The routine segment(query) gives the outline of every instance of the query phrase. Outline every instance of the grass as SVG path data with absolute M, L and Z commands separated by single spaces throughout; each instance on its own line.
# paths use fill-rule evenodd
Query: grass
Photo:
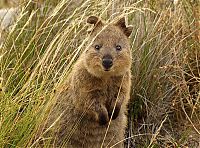
M 137 147 L 198 147 L 200 132 L 200 116 L 199 112 L 200 106 L 199 102 L 200 96 L 200 70 L 199 66 L 200 52 L 200 36 L 198 20 L 199 20 L 199 2 L 184 0 L 175 5 L 167 1 L 136 1 L 132 2 L 128 0 L 124 3 L 117 1 L 95 1 L 91 0 L 83 1 L 59 1 L 47 0 L 43 9 L 39 5 L 30 1 L 25 2 L 20 5 L 21 13 L 10 31 L 3 31 L 5 38 L 0 51 L 0 73 L 1 80 L 0 105 L 0 145 L 3 147 L 30 147 L 35 141 L 38 131 L 44 123 L 53 102 L 54 92 L 59 89 L 70 71 L 71 67 L 81 52 L 87 46 L 87 31 L 90 26 L 86 24 L 86 20 L 89 15 L 94 15 L 99 16 L 109 21 L 121 15 L 126 15 L 129 23 L 135 28 L 130 38 L 133 52 L 133 58 L 132 75 L 133 73 L 132 86 L 131 101 L 129 105 L 129 119 L 125 143 L 130 147 L 136 146 Z

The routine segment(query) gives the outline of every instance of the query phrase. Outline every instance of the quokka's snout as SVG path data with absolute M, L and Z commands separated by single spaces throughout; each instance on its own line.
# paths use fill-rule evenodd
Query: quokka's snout
M 111 55 L 109 54 L 105 55 L 104 55 L 102 59 L 102 64 L 104 68 L 105 71 L 109 71 L 110 69 L 113 65 L 113 59 Z

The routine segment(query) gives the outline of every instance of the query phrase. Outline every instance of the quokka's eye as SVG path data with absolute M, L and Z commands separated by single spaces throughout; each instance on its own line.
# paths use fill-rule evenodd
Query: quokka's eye
M 122 48 L 120 45 L 116 45 L 116 50 L 121 51 L 122 49 Z
M 100 45 L 95 45 L 95 49 L 98 50 L 100 50 L 101 46 L 100 48 Z

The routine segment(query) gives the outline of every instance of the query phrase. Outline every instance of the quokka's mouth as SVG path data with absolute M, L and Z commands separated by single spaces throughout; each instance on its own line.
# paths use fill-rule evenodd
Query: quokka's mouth
M 111 70 L 109 69 L 104 69 L 104 71 L 108 71 L 107 72 Z

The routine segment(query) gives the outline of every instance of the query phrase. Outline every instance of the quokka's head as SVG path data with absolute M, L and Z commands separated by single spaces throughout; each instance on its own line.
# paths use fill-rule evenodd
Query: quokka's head
M 110 24 L 105 24 L 98 18 L 94 16 L 90 16 L 87 20 L 87 22 L 94 25 L 93 29 L 90 34 L 90 43 L 87 49 L 85 50 L 84 55 L 85 56 L 84 61 L 85 66 L 88 71 L 89 72 L 95 76 L 99 77 L 110 76 L 119 76 L 125 74 L 131 67 L 132 60 L 131 53 L 130 45 L 128 37 L 129 37 L 132 31 L 132 27 L 127 27 L 125 24 L 125 18 L 120 18 L 117 22 Z

